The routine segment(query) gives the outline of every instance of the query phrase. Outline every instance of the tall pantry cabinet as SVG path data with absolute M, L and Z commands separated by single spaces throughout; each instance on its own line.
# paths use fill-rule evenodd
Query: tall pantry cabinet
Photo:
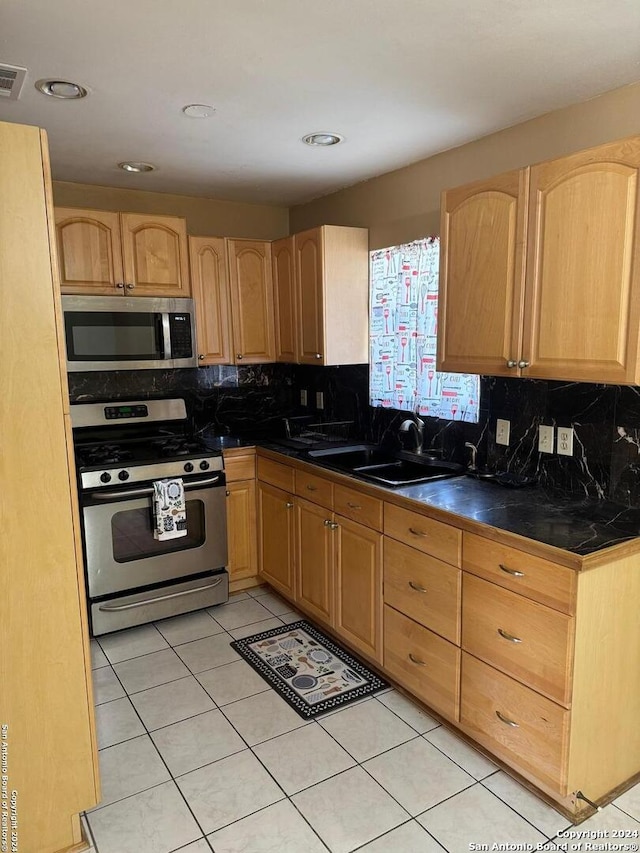
M 0 742 L 2 746 L 2 770 L 14 810 L 8 826 L 8 850 L 12 849 L 11 831 L 19 853 L 51 853 L 83 849 L 79 813 L 94 806 L 100 800 L 91 683 L 91 668 L 69 414 L 53 232 L 53 214 L 46 135 L 37 128 L 0 122 L 0 358 L 2 377 L 0 481 L 3 489 L 0 572 Z

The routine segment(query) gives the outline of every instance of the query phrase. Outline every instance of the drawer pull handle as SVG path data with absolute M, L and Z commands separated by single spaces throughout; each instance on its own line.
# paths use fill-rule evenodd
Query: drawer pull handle
M 418 592 L 423 593 L 427 593 L 428 590 L 424 587 L 417 584 L 412 581 L 409 581 L 408 584 L 412 589 Z
M 524 572 L 513 569 L 511 569 L 503 564 L 499 564 L 499 568 L 504 572 L 514 577 L 523 577 L 525 576 Z
M 409 653 L 408 657 L 411 662 L 415 664 L 420 666 L 425 667 L 427 666 L 426 662 L 423 661 L 417 658 L 411 653 Z
M 510 642 L 518 644 L 518 643 L 522 643 L 522 639 L 514 636 L 505 631 L 501 628 L 498 628 L 497 630 L 500 636 L 506 640 Z
M 316 491 L 317 489 L 317 487 L 313 485 L 309 484 L 307 484 L 306 487 L 307 490 L 312 491 Z
M 362 508 L 362 506 L 351 502 L 347 502 L 347 506 L 352 509 L 357 510 L 363 509 Z
M 518 728 L 520 724 L 502 715 L 499 711 L 495 711 L 496 715 L 501 722 L 511 727 Z
M 418 530 L 412 527 L 409 527 L 409 532 L 414 535 L 417 536 L 421 537 L 425 537 L 428 535 L 426 532 Z

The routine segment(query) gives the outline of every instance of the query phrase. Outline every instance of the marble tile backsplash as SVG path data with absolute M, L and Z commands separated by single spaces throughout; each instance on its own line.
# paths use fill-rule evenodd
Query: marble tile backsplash
M 469 457 L 465 441 L 478 446 L 478 464 L 496 470 L 535 475 L 543 486 L 556 493 L 607 500 L 630 506 L 640 506 L 640 388 L 551 381 L 482 377 L 480 421 L 474 424 L 427 419 L 425 446 L 441 450 L 445 458 L 466 463 Z M 68 375 L 71 401 L 141 398 L 181 393 L 190 401 L 195 428 L 212 427 L 219 433 L 262 436 L 283 435 L 283 417 L 306 415 L 312 420 L 352 421 L 351 437 L 401 447 L 398 428 L 407 413 L 369 407 L 367 364 L 329 368 L 301 365 L 271 364 L 264 365 L 218 366 L 182 370 L 79 373 Z M 572 457 L 538 453 L 538 425 L 574 427 L 574 453 Z M 506 418 L 512 423 L 509 447 L 495 444 L 496 418 Z M 324 395 L 324 410 L 318 410 L 315 405 L 317 391 Z M 307 390 L 308 406 L 300 406 L 300 389 Z

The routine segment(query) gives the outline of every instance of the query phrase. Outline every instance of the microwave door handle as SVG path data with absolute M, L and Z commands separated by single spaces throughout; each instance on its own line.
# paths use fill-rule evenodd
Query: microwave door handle
M 106 501 L 120 498 L 137 497 L 153 495 L 153 487 L 147 487 L 145 488 L 123 491 L 93 492 L 88 495 L 89 499 L 94 499 Z M 220 474 L 216 476 L 191 482 L 184 484 L 185 492 L 201 488 L 215 485 L 220 479 Z
M 161 319 L 163 340 L 163 349 L 164 347 L 163 357 L 165 360 L 172 359 L 171 337 L 170 314 L 164 311 L 161 315 Z

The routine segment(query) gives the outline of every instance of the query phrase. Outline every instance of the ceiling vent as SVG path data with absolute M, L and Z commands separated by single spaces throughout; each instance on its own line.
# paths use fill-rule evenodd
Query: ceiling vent
M 17 100 L 20 94 L 27 72 L 26 68 L 4 64 L 0 64 L 0 97 L 8 98 L 12 100 Z

